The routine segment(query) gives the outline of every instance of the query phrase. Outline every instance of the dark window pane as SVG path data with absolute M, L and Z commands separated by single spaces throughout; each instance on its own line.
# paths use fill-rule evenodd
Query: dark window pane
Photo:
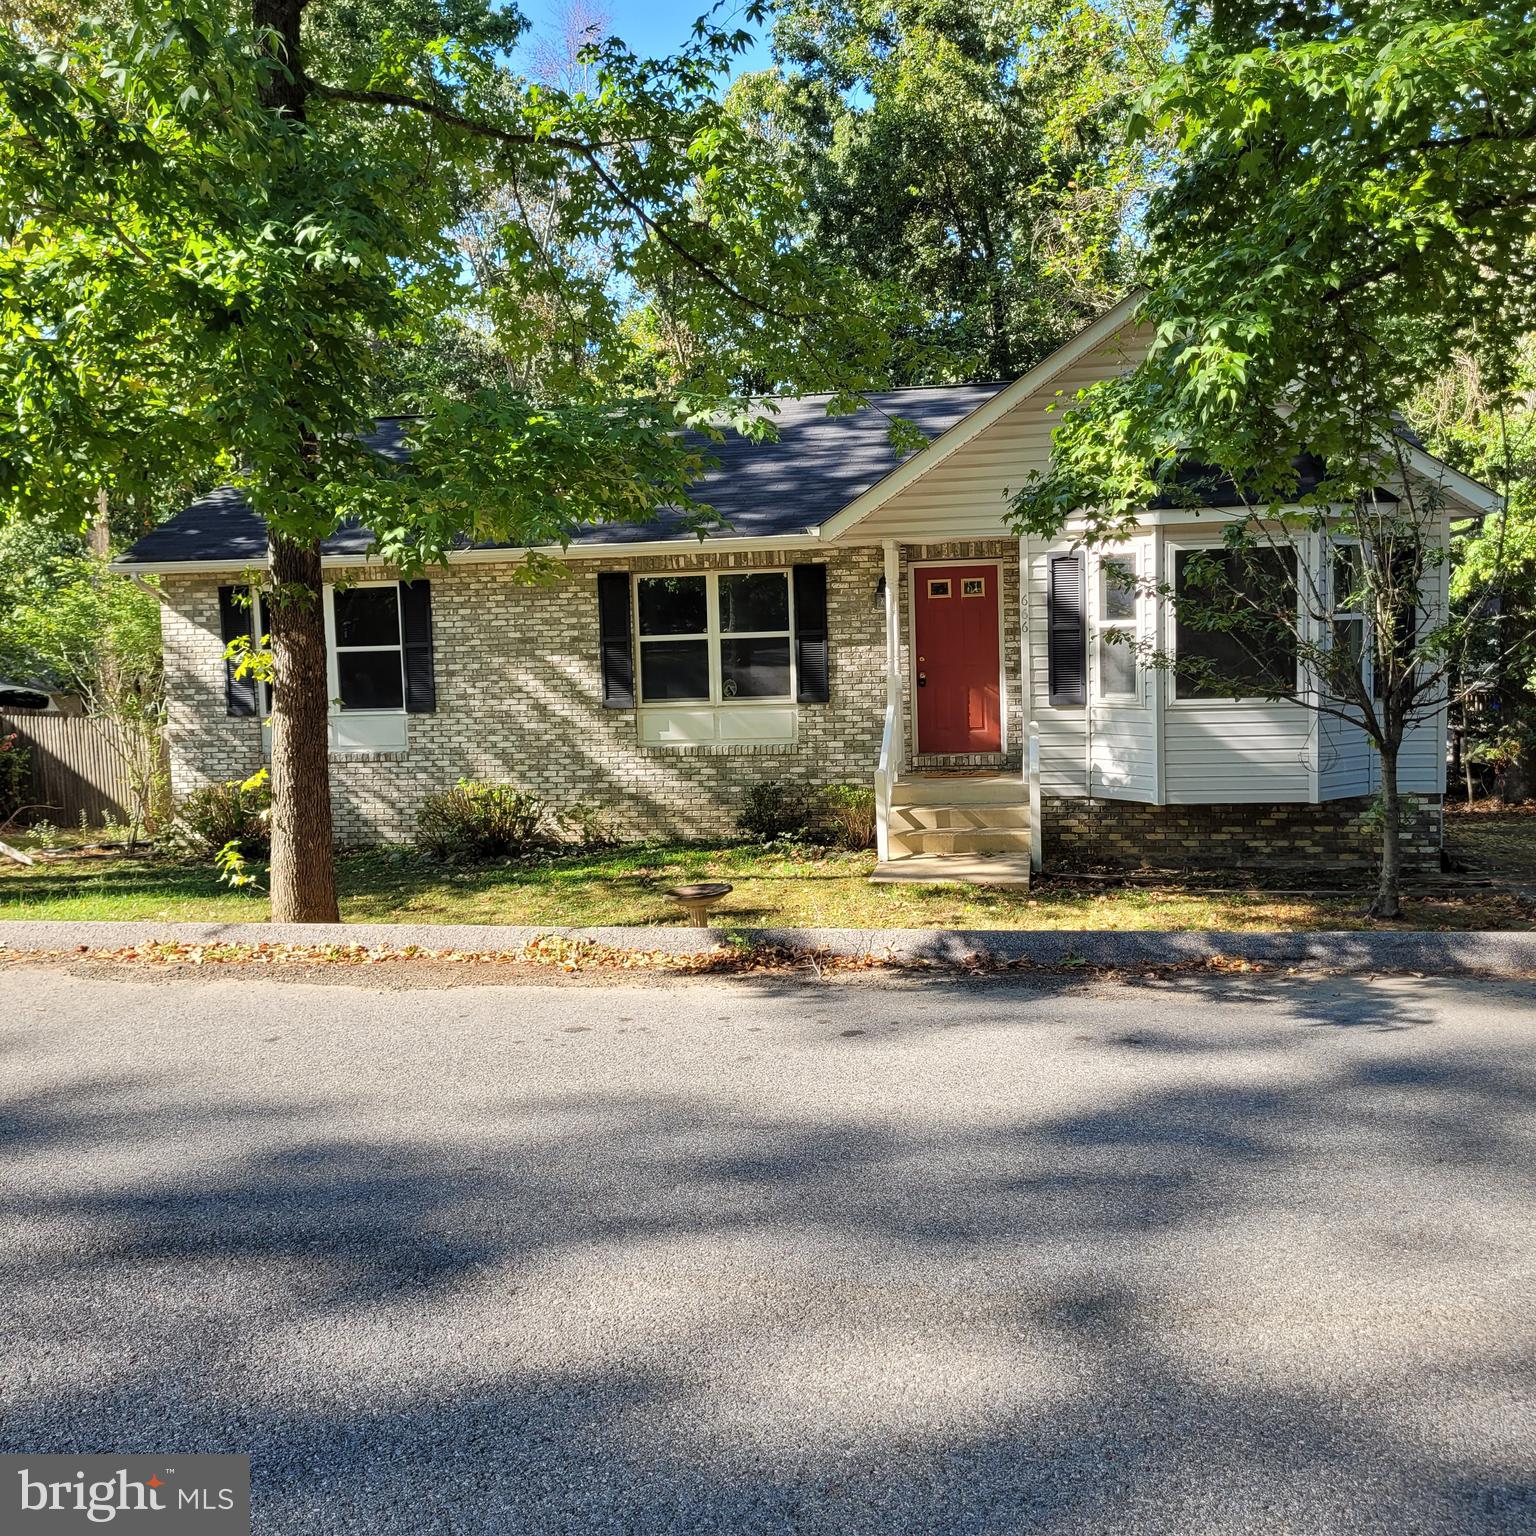
M 399 644 L 398 588 L 389 587 L 362 587 L 336 591 L 334 599 L 336 638 L 337 647 Z
M 1100 693 L 1105 696 L 1134 696 L 1137 692 L 1137 653 L 1128 631 L 1106 630 L 1100 634 L 1099 658 L 1100 670 Z M 1123 640 L 1110 639 L 1112 635 L 1125 636 Z
M 1102 565 L 1103 584 L 1101 617 L 1105 619 L 1135 619 L 1137 594 L 1133 569 L 1129 563 L 1123 560 L 1105 559 Z
M 722 576 L 719 581 L 720 627 L 724 632 L 785 631 L 789 629 L 788 579 L 783 573 L 750 573 Z
M 1334 649 L 1348 659 L 1351 669 L 1359 669 L 1364 651 L 1364 618 L 1337 619 L 1333 621 Z
M 724 699 L 788 697 L 790 690 L 790 641 L 786 638 L 726 639 L 721 641 L 722 690 Z
M 1364 653 L 1365 622 L 1363 618 L 1335 618 L 1332 623 L 1333 640 L 1332 651 L 1325 679 L 1341 688 L 1348 685 L 1349 680 L 1360 675 L 1363 667 Z
M 1245 556 L 1235 551 L 1178 551 L 1175 563 L 1177 694 L 1179 698 L 1271 697 L 1295 690 L 1298 653 L 1293 629 L 1297 598 L 1294 556 L 1266 548 Z
M 1335 550 L 1334 557 L 1333 606 L 1336 611 L 1360 612 L 1364 600 L 1363 579 L 1359 549 L 1354 545 Z
M 340 651 L 337 657 L 338 683 L 343 707 L 349 709 L 401 709 L 404 701 L 400 650 L 377 651 Z
M 639 631 L 643 635 L 687 634 L 704 633 L 707 627 L 706 581 L 703 576 L 646 578 L 638 582 Z
M 643 701 L 674 700 L 707 700 L 709 696 L 709 662 L 707 641 L 652 641 L 640 646 Z

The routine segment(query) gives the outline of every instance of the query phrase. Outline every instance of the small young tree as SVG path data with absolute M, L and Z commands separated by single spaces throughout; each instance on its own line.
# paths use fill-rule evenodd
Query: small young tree
M 1152 91 L 1142 131 L 1177 133 L 1182 160 L 1150 206 L 1145 318 L 1154 332 L 1150 356 L 1128 375 L 1085 391 L 1054 434 L 1053 470 L 1024 488 L 1014 504 L 1020 527 L 1053 536 L 1077 513 L 1090 543 L 1120 536 L 1146 508 L 1187 492 L 1192 475 L 1212 477 L 1241 512 L 1229 530 L 1237 591 L 1222 598 L 1214 579 L 1182 595 L 1188 624 L 1202 607 L 1210 626 L 1269 648 L 1283 634 L 1297 674 L 1247 680 L 1247 692 L 1294 696 L 1363 730 L 1380 752 L 1384 864 L 1375 910 L 1388 917 L 1400 911 L 1398 754 L 1409 726 L 1445 704 L 1473 635 L 1484 635 L 1498 606 L 1499 576 L 1452 619 L 1439 620 L 1447 556 L 1432 467 L 1415 466 L 1399 413 L 1459 355 L 1476 359 L 1495 403 L 1510 398 L 1519 341 L 1536 327 L 1536 18 L 1524 4 L 1360 0 L 1309 8 L 1281 0 L 1235 0 L 1226 6 L 1180 8 L 1180 61 Z M 1314 556 L 1297 568 L 1294 604 L 1266 547 L 1299 532 Z M 1359 628 L 1371 635 L 1363 668 L 1345 648 Z M 1272 579 L 1246 581 L 1262 555 Z

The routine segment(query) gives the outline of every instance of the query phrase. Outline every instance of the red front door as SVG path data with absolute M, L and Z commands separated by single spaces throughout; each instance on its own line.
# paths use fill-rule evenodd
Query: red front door
M 924 754 L 994 753 L 1001 751 L 998 567 L 989 565 L 959 566 L 915 566 L 911 569 L 914 615 L 917 751 Z

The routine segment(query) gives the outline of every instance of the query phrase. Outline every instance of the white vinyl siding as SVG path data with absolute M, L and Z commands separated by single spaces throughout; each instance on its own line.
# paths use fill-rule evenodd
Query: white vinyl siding
M 1375 753 L 1366 735 L 1358 726 L 1324 715 L 1319 722 L 1319 797 L 1323 800 L 1355 797 L 1371 793 L 1373 788 Z
M 1038 727 L 1042 792 L 1049 795 L 1077 797 L 1087 795 L 1087 709 L 1083 706 L 1052 708 L 1049 704 L 1049 646 L 1047 628 L 1048 555 L 1071 550 L 1070 540 L 1062 539 L 1046 546 L 1032 545 L 1028 579 L 1028 605 L 1033 673 L 1031 681 L 1032 716 Z
M 1171 805 L 1264 802 L 1303 802 L 1311 799 L 1312 736 L 1316 715 L 1304 705 L 1289 701 L 1185 701 L 1167 710 L 1164 723 L 1165 798 Z
M 1151 340 L 1151 329 L 1128 325 L 1106 343 L 1017 404 L 996 422 L 856 524 L 858 538 L 892 538 L 915 543 L 1007 537 L 1015 533 L 1007 521 L 1008 497 L 1020 489 L 1031 472 L 1049 468 L 1052 432 L 1080 388 L 1127 371 L 1145 355 Z

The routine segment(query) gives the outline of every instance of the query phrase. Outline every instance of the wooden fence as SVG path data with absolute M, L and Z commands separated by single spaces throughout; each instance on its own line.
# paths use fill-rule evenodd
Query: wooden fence
M 66 828 L 79 825 L 83 814 L 87 825 L 99 827 L 109 819 L 127 822 L 133 805 L 129 766 L 136 761 L 147 768 L 146 752 L 164 752 L 163 742 L 152 749 L 141 737 L 112 720 L 17 711 L 0 711 L 0 737 L 15 732 L 31 755 L 31 784 L 25 802 L 48 807 L 32 813 L 30 819 L 46 819 Z

